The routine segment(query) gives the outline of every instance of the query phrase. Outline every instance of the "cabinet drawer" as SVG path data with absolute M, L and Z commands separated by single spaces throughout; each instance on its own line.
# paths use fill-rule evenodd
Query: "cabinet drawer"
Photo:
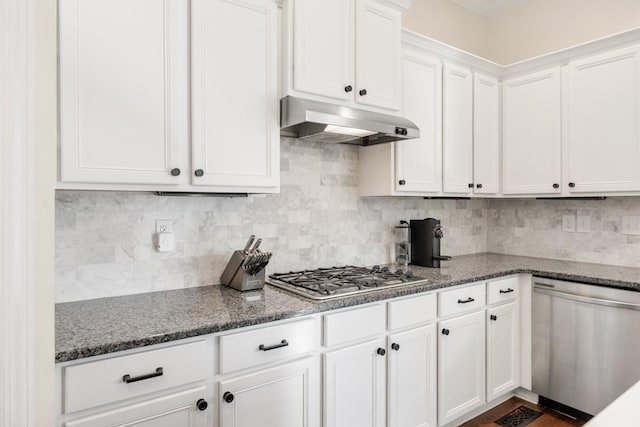
M 392 330 L 425 323 L 436 318 L 437 312 L 437 299 L 436 294 L 430 294 L 428 295 L 418 296 L 401 300 L 388 302 L 388 328 Z
M 66 367 L 63 371 L 64 383 L 64 412 L 69 413 L 106 404 L 206 379 L 206 370 L 207 350 L 205 342 L 201 341 L 172 347 L 149 351 Z
M 226 373 L 303 354 L 314 350 L 319 344 L 319 333 L 317 324 L 313 318 L 299 321 L 221 336 L 220 341 L 220 373 Z
M 519 281 L 518 276 L 490 281 L 487 284 L 487 296 L 488 304 L 493 304 L 499 302 L 517 299 L 519 294 Z
M 362 339 L 384 333 L 386 329 L 386 320 L 385 305 L 381 304 L 323 316 L 324 336 L 324 346 L 331 346 L 357 340 Z
M 479 308 L 485 305 L 485 283 L 483 282 L 475 285 L 442 292 L 438 294 L 439 312 L 439 316 L 443 317 L 473 310 L 474 309 Z

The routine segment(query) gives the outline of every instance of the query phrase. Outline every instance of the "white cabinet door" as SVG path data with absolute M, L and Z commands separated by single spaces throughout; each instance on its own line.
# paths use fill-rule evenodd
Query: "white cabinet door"
M 270 188 L 278 188 L 279 179 L 278 64 L 278 17 L 276 3 L 270 0 L 192 0 L 192 167 L 191 176 L 193 185 L 214 187 L 244 191 L 266 191 Z
M 343 100 L 350 99 L 355 86 L 353 70 L 354 22 L 354 11 L 353 0 L 292 0 L 290 5 L 293 9 L 293 88 L 298 91 Z
M 518 302 L 514 302 L 487 310 L 487 401 L 491 401 L 500 396 L 515 389 L 519 386 L 520 368 L 520 345 L 519 332 L 520 328 Z
M 386 353 L 384 340 L 382 339 L 324 354 L 324 390 L 323 394 L 324 410 L 324 427 L 385 427 L 385 370 L 386 356 L 379 353 Z
M 564 123 L 568 162 L 568 190 L 572 192 L 635 191 L 640 189 L 640 50 L 637 46 L 574 62 L 567 67 L 566 114 Z
M 420 138 L 395 142 L 395 161 L 396 173 L 395 190 L 400 193 L 436 193 L 441 191 L 442 185 L 442 134 L 441 130 L 442 66 L 438 59 L 424 55 L 407 52 L 403 56 L 402 67 L 403 71 L 402 112 L 404 117 L 414 122 L 420 130 Z
M 437 421 L 436 395 L 437 391 L 436 334 L 436 324 L 388 336 L 388 348 L 389 353 L 388 362 L 388 427 L 436 427 Z
M 189 172 L 187 160 L 188 146 L 188 21 L 187 2 L 176 0 L 59 0 L 60 181 L 64 182 L 85 183 L 152 184 L 180 184 Z
M 464 415 L 485 403 L 485 311 L 474 313 L 439 322 L 438 329 L 438 420 L 440 425 L 446 424 Z
M 243 376 L 220 381 L 219 388 L 220 427 L 252 427 L 261 426 L 294 427 L 318 427 L 320 422 L 319 411 L 319 384 L 316 358 L 310 357 L 278 367 L 265 370 Z
M 561 94 L 560 67 L 503 82 L 503 194 L 531 194 L 560 193 L 561 175 Z
M 470 70 L 446 63 L 444 67 L 443 101 L 443 193 L 451 193 L 466 194 L 471 192 L 473 165 L 472 157 L 473 150 L 473 76 Z
M 64 427 L 206 427 L 207 423 L 207 414 L 213 412 L 207 401 L 207 409 L 202 410 L 198 409 L 198 403 L 202 404 L 206 395 L 204 386 L 193 389 L 174 393 L 168 395 L 91 416 L 78 419 L 64 423 Z
M 356 61 L 355 69 L 356 77 L 355 96 L 356 102 L 365 105 L 393 110 L 399 110 L 400 106 L 401 82 L 401 12 L 386 6 L 373 0 L 356 0 Z
M 475 73 L 474 78 L 473 121 L 473 170 L 474 194 L 496 194 L 500 192 L 500 83 L 495 78 Z

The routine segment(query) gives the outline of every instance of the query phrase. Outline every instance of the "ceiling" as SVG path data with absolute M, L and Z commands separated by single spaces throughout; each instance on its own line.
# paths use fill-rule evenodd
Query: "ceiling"
M 528 0 L 452 0 L 456 3 L 486 17 L 498 14 L 506 10 L 523 3 Z

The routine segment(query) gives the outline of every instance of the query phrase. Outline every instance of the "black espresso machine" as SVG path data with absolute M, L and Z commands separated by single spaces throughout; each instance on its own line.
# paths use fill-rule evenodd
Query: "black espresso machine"
M 440 261 L 452 260 L 450 256 L 440 255 L 441 240 L 444 236 L 441 225 L 440 220 L 432 218 L 428 218 L 421 220 L 410 220 L 411 265 L 435 268 L 440 268 Z

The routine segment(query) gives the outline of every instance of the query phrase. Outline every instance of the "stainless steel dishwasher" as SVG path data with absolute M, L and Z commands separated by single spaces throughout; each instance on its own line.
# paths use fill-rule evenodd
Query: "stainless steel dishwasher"
M 532 390 L 539 395 L 589 414 L 595 415 L 640 379 L 640 292 L 540 278 L 534 278 L 532 322 Z

